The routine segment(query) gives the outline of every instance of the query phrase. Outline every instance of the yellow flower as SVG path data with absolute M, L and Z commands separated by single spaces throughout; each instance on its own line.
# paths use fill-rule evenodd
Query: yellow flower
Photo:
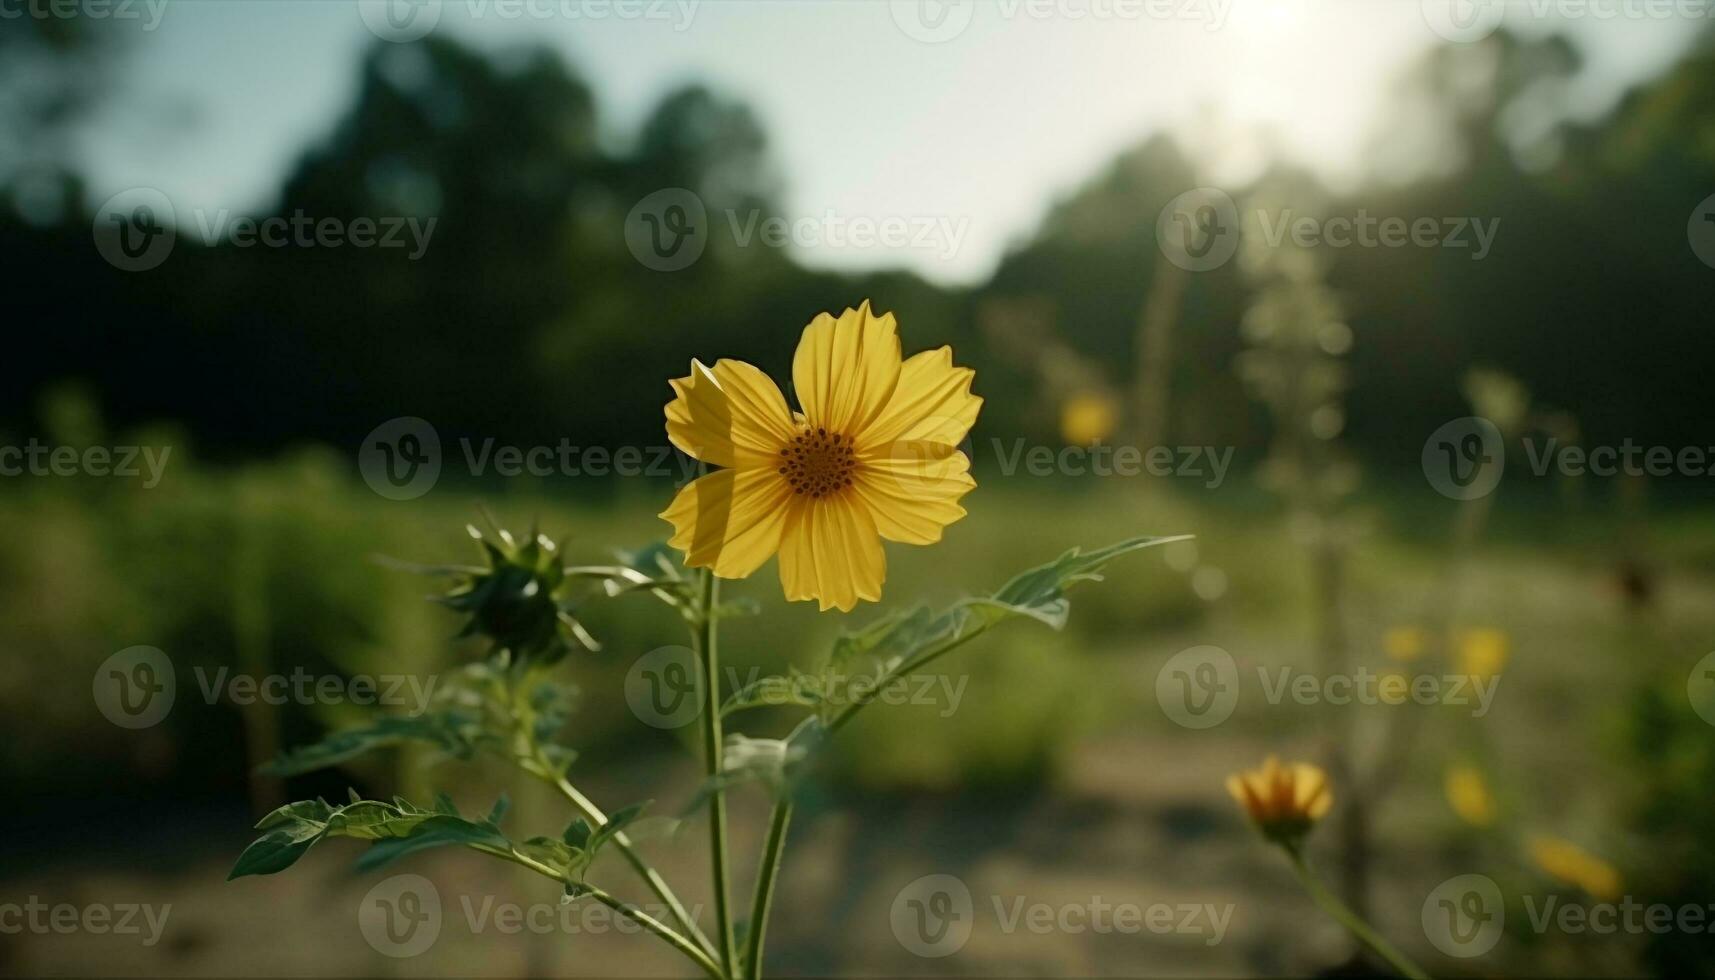
M 689 376 L 671 381 L 677 397 L 665 407 L 668 437 L 679 450 L 719 469 L 685 486 L 661 516 L 675 526 L 670 544 L 685 553 L 688 567 L 710 567 L 719 578 L 745 578 L 778 552 L 781 578 L 787 600 L 818 600 L 821 609 L 851 610 L 859 599 L 878 601 L 886 572 L 881 540 L 923 545 L 939 541 L 943 528 L 966 514 L 958 500 L 974 486 L 967 457 L 956 448 L 977 418 L 982 400 L 969 392 L 973 371 L 954 367 L 949 346 L 903 358 L 893 314 L 875 315 L 867 302 L 836 317 L 821 313 L 804 330 L 794 358 L 792 383 L 802 410 L 792 413 L 778 386 L 756 366 L 723 358 L 710 367 L 693 360 Z
M 1460 631 L 1457 640 L 1457 652 L 1459 672 L 1479 680 L 1486 680 L 1494 676 L 1503 668 L 1509 653 L 1508 635 L 1502 630 L 1491 628 L 1478 628 Z
M 1101 394 L 1081 393 L 1071 397 L 1062 405 L 1060 423 L 1062 438 L 1068 445 L 1087 446 L 1102 442 L 1108 438 L 1115 429 L 1118 419 L 1118 408 L 1113 398 Z
M 1332 807 L 1333 799 L 1325 771 L 1307 762 L 1282 766 L 1274 755 L 1269 755 L 1261 768 L 1242 772 L 1229 776 L 1226 783 L 1229 793 L 1238 801 L 1265 836 L 1282 843 L 1292 843 L 1303 836 Z
M 1494 818 L 1494 801 L 1481 772 L 1473 767 L 1465 765 L 1452 765 L 1446 771 L 1444 785 L 1446 797 L 1452 809 L 1464 821 L 1476 827 L 1490 826 Z
M 1534 836 L 1527 842 L 1531 858 L 1542 871 L 1566 884 L 1577 887 L 1598 900 L 1612 901 L 1621 897 L 1622 887 L 1619 872 L 1609 863 L 1590 854 L 1569 841 L 1551 836 Z
M 1386 631 L 1383 638 L 1384 651 L 1390 659 L 1400 662 L 1409 662 L 1419 659 L 1427 649 L 1429 637 L 1426 631 L 1419 627 L 1393 627 Z

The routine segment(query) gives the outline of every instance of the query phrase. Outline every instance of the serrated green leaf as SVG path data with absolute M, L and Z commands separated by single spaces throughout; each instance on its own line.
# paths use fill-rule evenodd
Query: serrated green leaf
M 358 863 L 360 870 L 377 867 L 406 854 L 429 847 L 457 844 L 505 848 L 512 845 L 491 821 L 469 821 L 459 815 L 443 795 L 435 810 L 423 809 L 403 800 L 388 802 L 359 800 L 336 809 L 319 800 L 293 803 L 268 814 L 257 826 L 267 832 L 243 851 L 228 878 L 275 873 L 291 866 L 319 840 L 329 837 L 344 837 L 375 842 Z M 495 812 L 504 812 L 498 803 Z
M 294 818 L 284 823 L 278 824 L 245 849 L 228 875 L 228 880 L 253 875 L 265 875 L 277 873 L 295 864 L 325 834 L 325 826 L 313 821 Z
M 1183 539 L 1187 536 L 1170 537 L 1138 537 L 1086 553 L 1074 547 L 1053 562 L 1028 570 L 1016 576 L 991 595 L 965 600 L 957 606 L 991 622 L 1013 615 L 1021 615 L 1036 619 L 1057 630 L 1064 626 L 1070 608 L 1064 592 L 1080 582 L 1101 580 L 1101 569 L 1113 559 L 1138 550 Z
M 577 817 L 572 820 L 561 837 L 567 844 L 576 849 L 581 850 L 586 848 L 593 833 L 588 822 L 583 817 Z
M 318 799 L 291 803 L 280 807 L 261 818 L 255 826 L 256 830 L 266 830 L 294 821 L 302 820 L 317 823 L 325 823 L 333 810 L 325 801 Z
M 427 743 L 459 758 L 469 758 L 482 732 L 480 715 L 470 711 L 449 708 L 412 716 L 387 716 L 367 726 L 335 733 L 318 742 L 283 753 L 261 768 L 264 773 L 279 776 L 294 776 L 334 766 L 370 752 L 414 742 Z
M 815 676 L 794 671 L 788 676 L 770 676 L 753 681 L 731 694 L 721 708 L 722 717 L 741 711 L 761 707 L 792 705 L 815 707 L 823 700 L 820 691 L 823 685 Z

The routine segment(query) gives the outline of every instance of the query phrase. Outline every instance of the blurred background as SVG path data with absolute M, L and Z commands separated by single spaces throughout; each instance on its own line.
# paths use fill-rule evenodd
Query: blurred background
M 1715 262 L 1715 15 L 1707 4 L 1231 0 L 1006 2 L 346 0 L 0 0 L 0 249 L 9 329 L 0 411 L 0 765 L 6 785 L 0 903 L 170 905 L 156 942 L 80 929 L 0 929 L 0 974 L 75 976 L 676 976 L 682 964 L 638 935 L 473 927 L 471 906 L 556 903 L 555 889 L 471 853 L 431 852 L 406 868 L 436 883 L 448 919 L 431 951 L 398 959 L 364 940 L 355 845 L 325 843 L 288 874 L 223 883 L 257 816 L 287 799 L 450 792 L 475 811 L 508 791 L 516 824 L 555 834 L 568 815 L 532 787 L 404 749 L 290 781 L 256 773 L 278 751 L 370 716 L 326 697 L 249 704 L 224 678 L 434 676 L 480 655 L 421 578 L 374 560 L 474 561 L 465 523 L 538 524 L 584 562 L 666 537 L 657 515 L 690 470 L 665 448 L 661 409 L 691 358 L 741 357 L 783 380 L 803 324 L 866 299 L 898 316 L 907 352 L 950 343 L 987 401 L 969 446 L 979 486 L 940 546 L 891 548 L 885 601 L 845 616 L 784 604 L 772 567 L 729 589 L 766 613 L 730 626 L 723 655 L 738 668 L 782 671 L 882 612 L 989 588 L 1065 550 L 1147 533 L 1196 538 L 1129 557 L 1076 593 L 1064 632 L 1017 622 L 937 665 L 960 700 L 878 707 L 843 735 L 797 816 L 771 939 L 770 970 L 786 975 L 1295 976 L 1366 969 L 1226 797 L 1224 776 L 1275 752 L 1328 765 L 1340 806 L 1312 840 L 1312 858 L 1386 933 L 1439 974 L 1715 975 L 1708 929 L 1535 927 L 1542 903 L 1715 904 L 1715 531 L 1706 326 Z M 608 809 L 651 797 L 665 813 L 690 802 L 699 770 L 693 732 L 643 725 L 619 694 L 639 655 L 684 640 L 678 624 L 643 600 L 593 603 L 582 614 L 605 651 L 567 661 L 584 697 L 568 730 L 578 783 Z M 1225 934 L 1008 929 L 995 911 L 1014 904 L 1189 903 L 1232 910 Z M 955 956 L 921 957 L 889 917 L 901 889 L 928 874 L 953 874 L 975 895 L 974 928 Z M 171 713 L 135 730 L 103 714 L 101 665 L 140 644 L 166 652 L 177 674 Z M 1439 884 L 1472 872 L 1499 884 L 1506 928 L 1481 956 L 1448 955 L 1425 905 Z M 1273 679 L 1392 676 L 1491 683 L 1492 704 L 1281 697 Z M 648 850 L 689 901 L 707 902 L 701 832 L 687 831 Z M 767 802 L 754 792 L 733 802 L 739 886 L 746 894 Z M 1185 709 L 1205 665 L 1235 697 L 1208 726 Z M 401 489 L 375 455 L 388 439 L 437 473 Z M 503 448 L 551 447 L 553 462 L 508 476 Z M 779 736 L 790 715 L 739 716 L 745 732 Z

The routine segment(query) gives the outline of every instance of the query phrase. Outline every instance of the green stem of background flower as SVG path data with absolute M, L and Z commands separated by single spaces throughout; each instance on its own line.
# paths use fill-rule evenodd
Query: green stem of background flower
M 715 980 L 721 980 L 723 973 L 719 970 L 718 965 L 693 943 L 676 933 L 669 927 L 636 908 L 629 906 L 603 891 L 592 886 L 585 886 L 590 896 L 617 912 L 624 915 L 664 940 L 692 960 Z
M 746 963 L 748 980 L 761 980 L 766 928 L 770 915 L 773 892 L 780 865 L 792 812 L 792 803 L 789 795 L 783 795 L 775 804 L 756 884 L 750 921 Z M 790 793 L 790 787 L 783 787 L 782 794 Z
M 1321 884 L 1311 871 L 1297 847 L 1287 846 L 1286 850 L 1295 873 L 1310 895 L 1323 910 L 1379 955 L 1404 976 L 1413 980 L 1429 980 L 1428 974 L 1385 939 Z
M 618 832 L 612 839 L 613 845 L 668 909 L 689 938 L 705 952 L 712 955 L 714 950 L 696 922 L 665 881 L 635 849 L 624 832 Z M 553 779 L 554 785 L 584 816 L 592 826 L 598 829 L 607 823 L 606 814 L 561 775 Z
M 517 864 L 562 884 L 573 885 L 584 895 L 591 897 L 635 922 L 688 957 L 715 980 L 723 980 L 723 976 L 714 960 L 696 944 L 675 932 L 672 928 L 648 915 L 641 910 L 625 904 L 600 888 L 568 878 L 563 872 L 521 853 L 514 847 L 498 847 L 481 844 L 469 844 L 472 849 Z
M 702 714 L 704 722 L 704 752 L 707 776 L 716 781 L 723 775 L 723 743 L 717 638 L 718 580 L 711 569 L 705 569 L 696 624 L 698 652 L 701 658 L 705 697 Z M 729 904 L 726 800 L 718 784 L 710 797 L 710 836 L 711 860 L 717 928 L 717 943 L 724 975 L 735 978 L 738 972 L 733 954 L 733 931 Z

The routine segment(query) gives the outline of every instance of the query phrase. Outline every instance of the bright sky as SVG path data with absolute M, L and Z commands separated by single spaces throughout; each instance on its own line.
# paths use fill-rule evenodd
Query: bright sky
M 824 241 L 791 247 L 807 265 L 847 269 L 907 266 L 939 282 L 970 282 L 985 277 L 1010 244 L 1028 236 L 1049 205 L 1105 166 L 1115 153 L 1160 128 L 1184 132 L 1213 112 L 1225 131 L 1270 132 L 1273 144 L 1339 182 L 1360 176 L 1365 142 L 1392 76 L 1448 31 L 1484 32 L 1488 0 L 614 0 L 217 0 L 168 0 L 157 26 L 132 46 L 124 93 L 88 136 L 93 198 L 139 184 L 164 190 L 180 208 L 260 210 L 303 150 L 324 136 L 355 95 L 359 54 L 391 23 L 418 29 L 439 8 L 434 30 L 489 49 L 527 40 L 560 48 L 594 85 L 610 140 L 618 147 L 659 97 L 677 84 L 700 79 L 750 104 L 762 119 L 789 182 L 785 204 L 788 215 L 929 224 L 942 229 L 924 244 L 840 246 Z M 1657 71 L 1715 17 L 1650 16 L 1653 0 L 1512 0 L 1493 12 L 1525 34 L 1563 27 L 1585 42 L 1592 63 L 1578 100 L 1592 112 L 1605 108 L 1625 85 Z M 131 0 L 140 19 L 163 0 Z M 1235 151 L 1217 165 L 1242 170 L 1244 155 Z

